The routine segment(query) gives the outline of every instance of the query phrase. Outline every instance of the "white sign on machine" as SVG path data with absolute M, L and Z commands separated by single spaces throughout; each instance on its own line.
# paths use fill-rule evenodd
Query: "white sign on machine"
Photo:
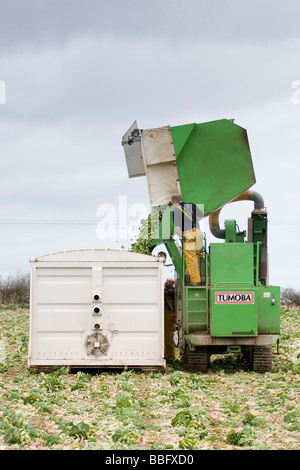
M 218 304 L 254 304 L 254 292 L 248 292 L 250 291 L 244 292 L 230 292 L 226 291 L 228 292 L 216 292 L 215 295 L 215 303 Z

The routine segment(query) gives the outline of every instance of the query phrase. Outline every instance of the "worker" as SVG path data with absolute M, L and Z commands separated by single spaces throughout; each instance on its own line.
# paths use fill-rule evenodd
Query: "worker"
M 201 257 L 203 244 L 202 233 L 200 229 L 199 222 L 203 217 L 203 213 L 194 203 L 183 203 L 181 195 L 172 195 L 171 202 L 174 208 L 173 213 L 174 221 L 174 225 L 177 233 L 180 237 L 182 239 L 187 272 L 189 279 L 189 285 L 196 286 L 201 284 L 200 267 L 199 265 Z
M 165 358 L 176 358 L 176 350 L 173 338 L 174 327 L 175 323 L 175 290 L 174 286 L 175 282 L 172 278 L 166 280 L 164 287 L 164 330 L 165 346 L 164 348 Z

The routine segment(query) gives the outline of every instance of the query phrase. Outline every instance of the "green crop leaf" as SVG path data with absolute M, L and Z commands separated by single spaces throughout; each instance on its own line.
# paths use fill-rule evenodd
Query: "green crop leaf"
M 182 425 L 187 425 L 191 423 L 193 419 L 193 417 L 190 411 L 186 410 L 178 413 L 176 415 L 172 420 L 171 422 L 174 427 Z

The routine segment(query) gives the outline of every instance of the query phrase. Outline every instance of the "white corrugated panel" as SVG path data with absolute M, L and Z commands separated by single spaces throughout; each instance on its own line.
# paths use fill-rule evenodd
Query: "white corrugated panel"
M 156 366 L 165 367 L 163 346 L 163 264 L 158 258 L 135 253 L 109 250 L 80 250 L 51 254 L 31 260 L 31 294 L 29 367 L 75 366 L 121 367 L 126 366 L 149 367 Z
M 169 204 L 172 195 L 177 194 L 181 194 L 180 184 L 178 175 L 175 151 L 172 136 L 171 127 L 167 126 L 156 128 L 139 130 L 136 120 L 122 138 L 122 144 L 124 149 L 128 172 L 130 178 L 140 176 L 146 176 L 151 207 Z M 136 137 L 132 137 L 133 130 L 139 134 Z
M 180 185 L 177 168 L 176 159 L 170 126 L 166 126 L 160 128 L 143 130 L 141 135 L 142 137 L 142 148 L 149 194 L 151 206 L 164 205 L 169 204 L 172 195 L 181 193 Z

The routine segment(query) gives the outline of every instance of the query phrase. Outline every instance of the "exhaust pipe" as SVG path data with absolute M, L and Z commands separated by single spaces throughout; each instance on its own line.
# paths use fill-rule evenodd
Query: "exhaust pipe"
M 252 200 L 254 203 L 254 209 L 252 213 L 264 213 L 265 211 L 264 202 L 263 198 L 260 194 L 255 191 L 251 190 L 247 190 L 242 193 L 235 198 L 231 202 L 235 202 L 245 200 Z M 221 239 L 225 239 L 225 229 L 220 229 L 219 222 L 219 217 L 222 207 L 221 208 L 211 213 L 209 217 L 209 224 L 211 233 L 217 238 Z

